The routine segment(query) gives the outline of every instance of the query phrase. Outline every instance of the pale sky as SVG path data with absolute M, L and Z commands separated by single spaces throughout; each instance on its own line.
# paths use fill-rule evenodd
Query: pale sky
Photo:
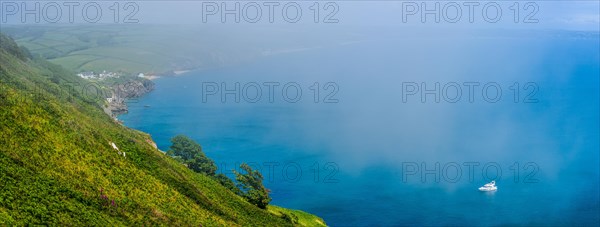
M 488 1 L 376 1 L 353 0 L 349 1 L 334 1 L 329 4 L 325 1 L 320 1 L 317 8 L 314 1 L 203 1 L 139 1 L 126 5 L 127 1 L 108 1 L 104 0 L 91 3 L 82 0 L 70 10 L 67 1 L 1 1 L 0 6 L 0 23 L 9 24 L 30 24 L 54 22 L 63 23 L 92 23 L 97 18 L 96 23 L 122 23 L 131 15 L 129 22 L 156 24 L 221 24 L 224 8 L 235 11 L 236 3 L 239 3 L 239 24 L 246 25 L 271 23 L 290 24 L 295 20 L 298 6 L 303 14 L 292 24 L 310 24 L 318 26 L 327 26 L 332 24 L 322 23 L 326 20 L 344 25 L 413 26 L 431 26 L 485 28 L 551 29 L 600 31 L 600 4 L 597 0 L 579 1 L 497 1 L 495 3 Z M 234 14 L 225 14 L 225 24 L 237 24 Z M 439 7 L 437 13 L 425 14 L 426 22 L 420 22 L 425 8 L 434 11 L 437 3 Z M 25 8 L 40 14 L 37 22 L 34 13 L 22 14 Z M 102 14 L 97 17 L 96 10 L 97 5 L 101 8 Z M 60 6 L 60 14 L 57 18 L 56 6 Z M 87 11 L 83 9 L 86 4 L 97 4 L 88 6 Z M 497 16 L 497 8 L 501 9 L 501 15 Z M 282 15 L 287 8 L 287 19 Z M 116 8 L 119 8 L 118 17 L 115 17 Z M 440 19 L 439 23 L 435 22 L 436 14 Z M 487 3 L 487 14 L 483 11 Z M 256 17 L 259 9 L 261 17 Z M 36 12 L 36 3 L 40 4 Z M 518 10 L 518 17 L 514 16 Z M 320 23 L 313 23 L 316 19 Z M 461 15 L 457 16 L 458 9 Z

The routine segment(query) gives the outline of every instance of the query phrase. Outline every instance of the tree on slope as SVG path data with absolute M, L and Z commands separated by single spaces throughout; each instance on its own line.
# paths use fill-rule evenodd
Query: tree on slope
M 171 139 L 172 145 L 167 153 L 169 155 L 174 157 L 179 160 L 183 163 L 187 165 L 190 169 L 196 172 L 205 174 L 214 178 L 217 168 L 213 160 L 207 157 L 202 150 L 202 146 L 191 139 L 183 135 L 178 135 Z
M 257 170 L 253 170 L 250 166 L 245 163 L 239 166 L 241 170 L 246 173 L 235 172 L 237 182 L 242 191 L 242 195 L 251 203 L 255 205 L 260 208 L 265 209 L 271 200 L 268 194 L 270 192 L 264 186 L 262 182 L 263 178 L 262 174 Z

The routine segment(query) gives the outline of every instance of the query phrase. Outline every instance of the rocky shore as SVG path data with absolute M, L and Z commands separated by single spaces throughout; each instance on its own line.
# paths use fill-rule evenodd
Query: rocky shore
M 150 92 L 154 89 L 155 84 L 151 80 L 144 79 L 140 80 L 131 80 L 121 84 L 117 84 L 111 87 L 110 91 L 112 96 L 106 99 L 107 104 L 103 106 L 104 112 L 113 118 L 117 116 L 128 112 L 127 100 L 138 98 Z

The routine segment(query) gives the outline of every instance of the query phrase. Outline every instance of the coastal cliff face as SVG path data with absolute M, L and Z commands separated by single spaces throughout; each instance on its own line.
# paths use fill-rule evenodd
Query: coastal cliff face
M 140 81 L 138 80 L 132 80 L 125 83 L 116 85 L 113 90 L 114 90 L 117 95 L 123 98 L 129 99 L 133 98 L 137 98 L 142 96 L 151 91 L 154 89 L 154 84 L 151 80 L 144 79 Z
M 128 113 L 127 100 L 141 97 L 146 94 L 154 90 L 154 83 L 150 80 L 144 79 L 139 80 L 131 80 L 121 84 L 117 84 L 111 87 L 110 94 L 111 92 L 111 97 L 107 98 L 107 105 L 103 107 L 104 111 L 112 117 L 114 118 L 120 114 Z

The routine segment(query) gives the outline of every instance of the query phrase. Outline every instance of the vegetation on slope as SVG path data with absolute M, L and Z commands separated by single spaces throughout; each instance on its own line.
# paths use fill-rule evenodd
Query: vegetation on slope
M 84 89 L 85 81 L 59 67 L 40 60 L 31 60 L 23 56 L 28 56 L 12 40 L 0 34 L 2 41 L 0 48 L 0 189 L 0 225 L 48 224 L 55 225 L 132 225 L 235 226 L 241 225 L 280 226 L 293 225 L 291 221 L 282 217 L 281 212 L 275 213 L 258 208 L 205 175 L 195 173 L 150 145 L 150 135 L 121 126 L 99 109 L 99 97 L 90 94 Z M 298 212 L 276 207 L 290 213 Z M 315 221 L 305 225 L 320 225 Z M 321 220 L 313 216 L 312 220 Z M 118 150 L 112 147 L 113 142 Z

